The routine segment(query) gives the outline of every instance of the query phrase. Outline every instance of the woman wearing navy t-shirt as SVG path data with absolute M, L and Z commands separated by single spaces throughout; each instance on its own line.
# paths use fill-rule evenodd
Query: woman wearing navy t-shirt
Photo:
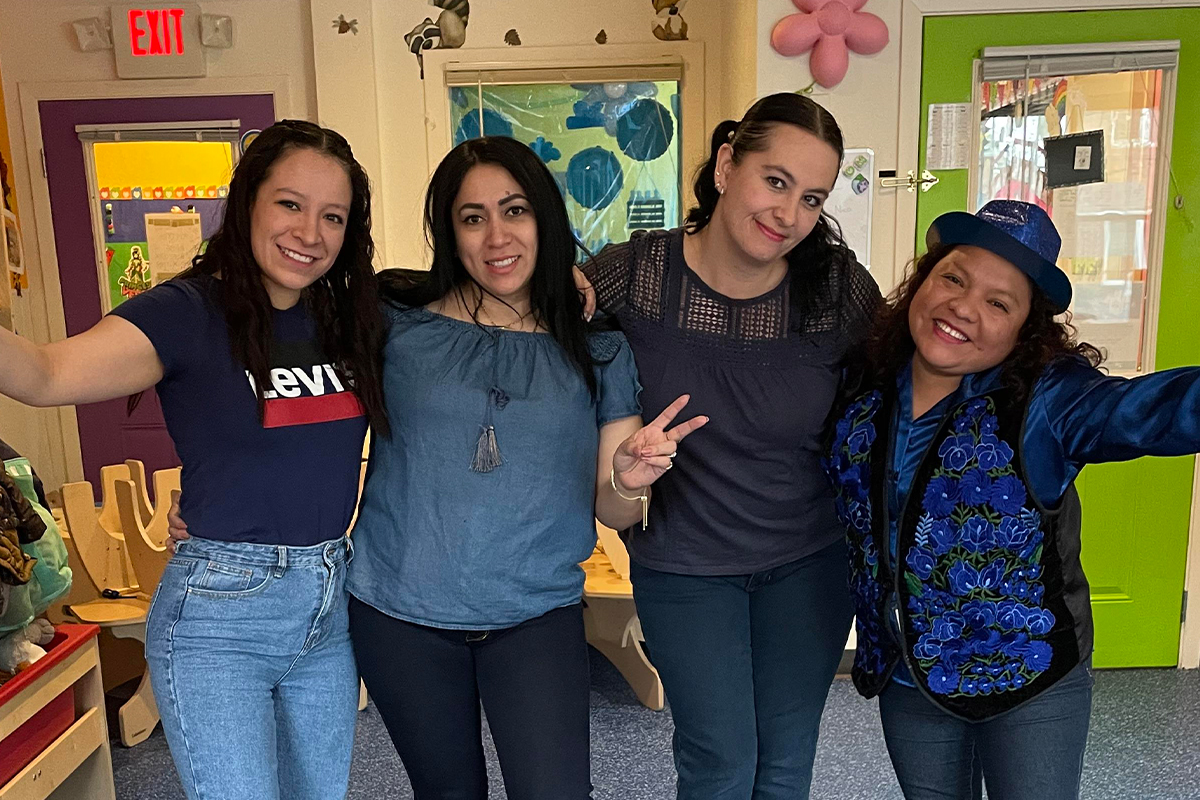
M 185 792 L 191 800 L 341 798 L 346 791 L 355 720 L 357 677 L 349 636 L 345 593 L 346 531 L 356 502 L 358 466 L 367 425 L 386 435 L 379 362 L 383 330 L 372 266 L 368 179 L 342 136 L 309 123 L 285 121 L 266 129 L 249 147 L 233 174 L 222 226 L 186 273 L 124 303 L 89 331 L 42 347 L 0 329 L 0 393 L 37 406 L 96 402 L 157 388 L 170 434 L 183 463 L 183 508 L 193 538 L 181 543 L 165 571 L 147 620 L 147 655 L 156 702 Z

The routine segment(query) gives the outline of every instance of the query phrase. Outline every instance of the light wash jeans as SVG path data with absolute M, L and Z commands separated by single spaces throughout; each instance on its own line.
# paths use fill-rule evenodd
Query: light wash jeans
M 172 756 L 189 800 L 337 800 L 346 794 L 357 707 L 358 678 L 348 632 L 347 597 L 344 588 L 349 539 L 341 539 L 303 548 L 194 539 L 183 540 L 167 566 L 148 614 L 146 654 L 155 696 Z

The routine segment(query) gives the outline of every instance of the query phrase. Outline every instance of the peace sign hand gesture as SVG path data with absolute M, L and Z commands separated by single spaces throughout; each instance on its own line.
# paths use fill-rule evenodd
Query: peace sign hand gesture
M 685 394 L 678 398 L 650 423 L 636 432 L 620 444 L 613 456 L 614 479 L 617 485 L 630 492 L 636 492 L 651 484 L 672 467 L 672 462 L 679 442 L 709 421 L 707 416 L 697 416 L 668 430 L 667 427 L 690 400 L 690 396 Z

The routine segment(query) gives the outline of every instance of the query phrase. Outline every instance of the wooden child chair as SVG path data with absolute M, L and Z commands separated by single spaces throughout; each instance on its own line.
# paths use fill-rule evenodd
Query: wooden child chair
M 664 692 L 659 674 L 647 657 L 642 646 L 644 640 L 633 599 L 633 589 L 629 577 L 629 555 L 616 532 L 597 522 L 598 545 L 592 556 L 581 565 L 585 571 L 584 604 L 584 620 L 587 641 L 600 652 L 618 669 L 642 704 L 656 712 L 664 708 Z

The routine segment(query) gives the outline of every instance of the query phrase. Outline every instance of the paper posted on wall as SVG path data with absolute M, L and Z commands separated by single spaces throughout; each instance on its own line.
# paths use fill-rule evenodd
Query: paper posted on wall
M 181 213 L 145 213 L 146 238 L 152 286 L 166 281 L 191 266 L 192 260 L 198 253 L 202 243 L 200 214 L 193 212 Z

